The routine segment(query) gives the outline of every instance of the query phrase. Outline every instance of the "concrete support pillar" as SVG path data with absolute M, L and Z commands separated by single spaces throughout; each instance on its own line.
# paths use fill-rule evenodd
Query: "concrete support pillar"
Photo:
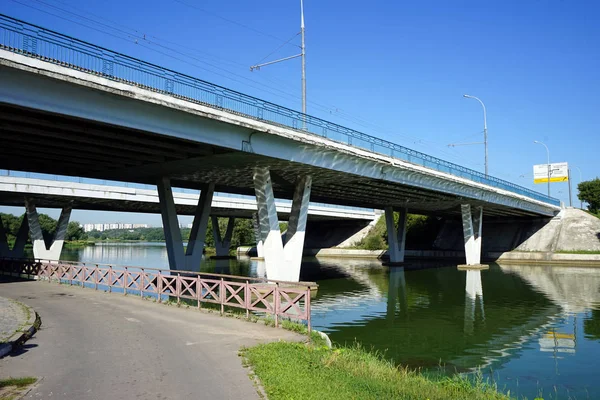
M 235 222 L 235 218 L 231 217 L 228 220 L 225 236 L 222 238 L 219 227 L 218 218 L 215 216 L 211 216 L 213 233 L 214 238 L 215 242 L 216 256 L 219 257 L 225 257 L 229 256 L 229 250 L 231 245 L 231 241 Z
M 268 231 L 268 230 L 263 234 L 260 223 L 260 219 L 257 213 L 253 213 L 253 223 L 256 242 L 257 257 L 263 259 L 264 259 L 264 240 Z
M 398 228 L 396 229 L 394 222 L 394 209 L 391 207 L 385 207 L 385 214 L 386 224 L 388 235 L 388 239 L 390 263 L 404 263 L 405 253 L 406 231 L 407 209 L 403 208 L 399 210 L 399 217 Z
M 286 243 L 284 247 L 280 231 L 269 168 L 257 168 L 254 173 L 254 182 L 258 208 L 259 226 L 263 238 L 264 255 L 267 277 L 276 280 L 299 281 L 300 271 L 305 234 L 312 178 L 308 176 L 300 177 L 296 183 L 286 238 Z
M 24 258 L 24 248 L 28 238 L 29 230 L 28 220 L 26 216 L 24 216 L 22 221 L 14 244 L 12 249 L 9 248 L 6 232 L 0 217 L 0 258 Z
M 162 178 L 157 182 L 157 186 L 167 249 L 170 270 L 176 270 L 199 271 L 201 261 L 204 248 L 205 238 L 214 190 L 214 184 L 210 183 L 202 187 L 186 250 L 184 253 L 182 238 L 170 181 L 170 178 Z
M 25 201 L 26 211 L 30 234 L 33 247 L 34 258 L 54 261 L 59 260 L 63 246 L 72 209 L 72 204 L 63 207 L 55 231 L 52 237 L 45 237 L 41 228 L 36 207 L 32 200 L 26 199 Z
M 482 243 L 481 239 L 482 231 L 482 227 L 483 207 L 478 207 L 473 216 L 470 204 L 466 204 L 461 206 L 462 218 L 466 259 L 466 265 L 477 265 L 481 264 L 481 251 Z

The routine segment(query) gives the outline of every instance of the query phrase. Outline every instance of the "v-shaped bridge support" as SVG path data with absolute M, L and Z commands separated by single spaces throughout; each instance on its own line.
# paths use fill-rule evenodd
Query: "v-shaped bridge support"
M 281 236 L 269 168 L 256 168 L 254 172 L 254 180 L 256 197 L 258 208 L 258 229 L 263 246 L 263 253 L 265 261 L 267 277 L 274 280 L 299 281 L 307 218 L 312 179 L 309 175 L 299 177 L 296 181 L 288 227 L 285 237 L 285 244 Z
M 161 213 L 165 235 L 170 270 L 199 271 L 204 247 L 205 239 L 214 191 L 214 183 L 210 183 L 202 187 L 187 247 L 184 253 L 183 241 L 182 238 L 170 181 L 170 178 L 162 178 L 157 183 Z

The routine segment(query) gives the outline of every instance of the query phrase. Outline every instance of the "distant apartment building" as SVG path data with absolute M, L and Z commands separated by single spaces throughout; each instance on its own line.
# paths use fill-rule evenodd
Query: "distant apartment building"
M 147 224 L 143 224 L 121 223 L 103 223 L 99 224 L 83 224 L 83 228 L 85 232 L 89 232 L 94 230 L 102 232 L 102 231 L 116 229 L 130 229 L 143 228 L 147 228 L 150 226 Z

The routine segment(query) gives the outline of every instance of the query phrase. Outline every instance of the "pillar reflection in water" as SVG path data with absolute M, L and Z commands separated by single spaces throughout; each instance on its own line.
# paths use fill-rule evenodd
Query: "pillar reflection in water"
M 478 300 L 479 299 L 481 317 L 481 321 L 485 321 L 482 283 L 480 270 L 467 270 L 466 273 L 465 300 L 464 325 L 464 334 L 472 334 L 474 331 L 474 325 L 476 317 L 476 312 Z
M 255 273 L 256 277 L 262 278 L 266 278 L 267 277 L 267 273 L 266 264 L 264 260 L 265 259 L 259 259 L 255 261 L 256 265 L 256 271 Z
M 404 267 L 390 267 L 389 274 L 389 284 L 387 304 L 387 318 L 393 320 L 398 307 L 401 314 L 406 314 L 407 310 L 406 285 Z

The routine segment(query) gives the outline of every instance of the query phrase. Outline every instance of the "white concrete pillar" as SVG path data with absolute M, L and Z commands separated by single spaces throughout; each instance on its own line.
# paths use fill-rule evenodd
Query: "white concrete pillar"
M 225 236 L 222 238 L 218 222 L 218 218 L 215 216 L 211 216 L 213 233 L 214 238 L 215 242 L 216 256 L 219 257 L 225 257 L 229 256 L 229 253 L 234 226 L 235 221 L 235 217 L 230 217 L 228 220 Z
M 207 184 L 202 188 L 195 214 L 186 250 L 184 253 L 182 238 L 170 181 L 170 178 L 162 178 L 157 182 L 157 186 L 162 217 L 170 269 L 176 270 L 199 271 L 201 261 L 204 248 L 205 238 L 214 190 L 214 183 Z
M 31 241 L 32 241 L 34 258 L 39 259 L 55 261 L 60 259 L 61 252 L 63 247 L 72 208 L 70 203 L 62 209 L 54 234 L 49 238 L 45 238 L 40 225 L 36 206 L 32 200 L 26 198 L 25 203 Z
M 481 238 L 482 230 L 482 226 L 483 208 L 479 206 L 474 215 L 472 215 L 471 206 L 468 204 L 463 204 L 461 207 L 463 229 L 466 260 L 466 265 L 477 265 L 481 264 L 481 250 L 482 242 Z
M 12 249 L 10 249 L 8 244 L 6 232 L 0 217 L 0 258 L 24 258 L 24 248 L 28 238 L 29 231 L 28 220 L 26 216 L 24 216 L 17 234 L 15 242 Z
M 388 239 L 390 263 L 400 263 L 404 262 L 405 254 L 406 230 L 406 224 L 408 212 L 406 208 L 401 208 L 399 211 L 399 217 L 398 228 L 396 229 L 394 222 L 394 209 L 391 207 L 385 207 L 385 214 L 386 224 L 388 235 Z
M 258 209 L 259 225 L 264 242 L 263 247 L 267 278 L 276 280 L 299 281 L 303 247 L 304 243 L 310 191 L 312 180 L 310 176 L 300 177 L 296 183 L 293 199 L 285 246 L 281 236 L 269 168 L 256 168 L 254 174 L 254 182 Z
M 268 233 L 268 230 L 264 232 L 264 237 L 261 228 L 259 214 L 254 212 L 253 217 L 253 223 L 256 243 L 257 257 L 263 259 L 264 259 L 264 238 L 266 238 L 266 234 Z

